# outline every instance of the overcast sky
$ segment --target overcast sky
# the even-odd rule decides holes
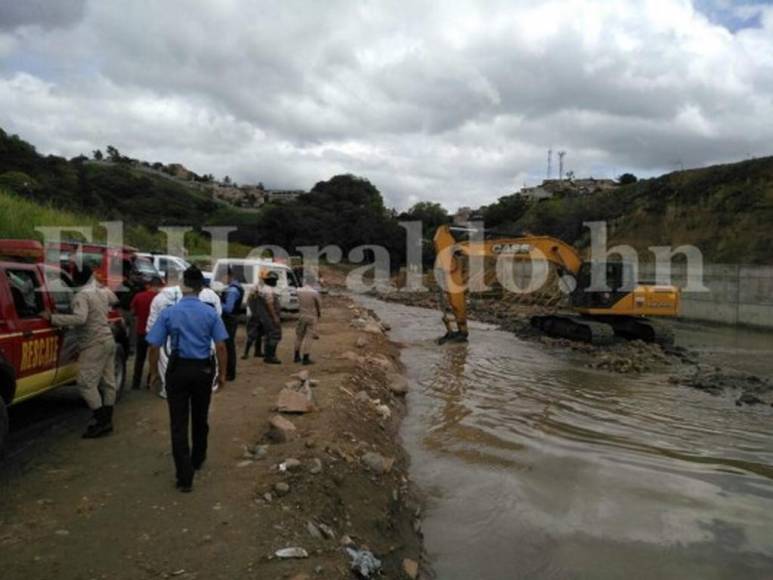
[[[418,200],[439,200],[451,210],[461,205],[479,206],[545,177],[547,149],[566,150],[565,167],[579,176],[611,177],[630,170],[641,177],[692,166],[773,154],[773,6],[768,3],[733,3],[722,0],[594,1],[396,1],[114,0],[0,0],[0,126],[32,142],[42,152],[72,156],[111,144],[125,154],[150,161],[181,162],[195,171],[276,188],[304,188],[342,172],[366,176],[382,191],[389,205],[404,208]]]

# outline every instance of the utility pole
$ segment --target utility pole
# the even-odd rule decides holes
[[[558,152],[559,160],[559,173],[558,178],[560,182],[563,178],[564,158],[564,157],[566,153],[567,152],[562,150]]]
[[[552,173],[552,148],[549,148],[547,154],[547,175],[546,179],[548,180],[551,179]]]

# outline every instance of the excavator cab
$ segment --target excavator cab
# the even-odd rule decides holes
[[[576,286],[570,296],[572,306],[576,308],[610,308],[636,288],[636,275],[634,265],[628,262],[620,261],[609,261],[607,262],[584,262],[581,267],[576,277]],[[592,289],[594,282],[606,285],[606,289],[598,290]]]

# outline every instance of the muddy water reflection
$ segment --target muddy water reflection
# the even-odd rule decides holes
[[[569,353],[545,352],[538,346],[482,325],[474,325],[470,344],[434,346],[439,321],[435,312],[373,301],[365,302],[393,325],[393,336],[406,345],[402,355],[414,387],[410,395],[411,410],[402,432],[412,457],[413,478],[430,494],[429,508],[424,524],[426,545],[440,579],[563,578],[773,578],[773,444],[770,408],[735,408],[731,398],[715,397],[667,384],[664,376],[651,375],[632,379],[585,368]]]

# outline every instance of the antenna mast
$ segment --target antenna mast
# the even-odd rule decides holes
[[[564,158],[566,151],[561,150],[563,151],[558,151],[559,161],[559,171],[558,178],[560,182],[563,178]]]
[[[549,148],[547,154],[547,180],[551,179],[552,173],[552,152],[553,154],[552,148]]]

